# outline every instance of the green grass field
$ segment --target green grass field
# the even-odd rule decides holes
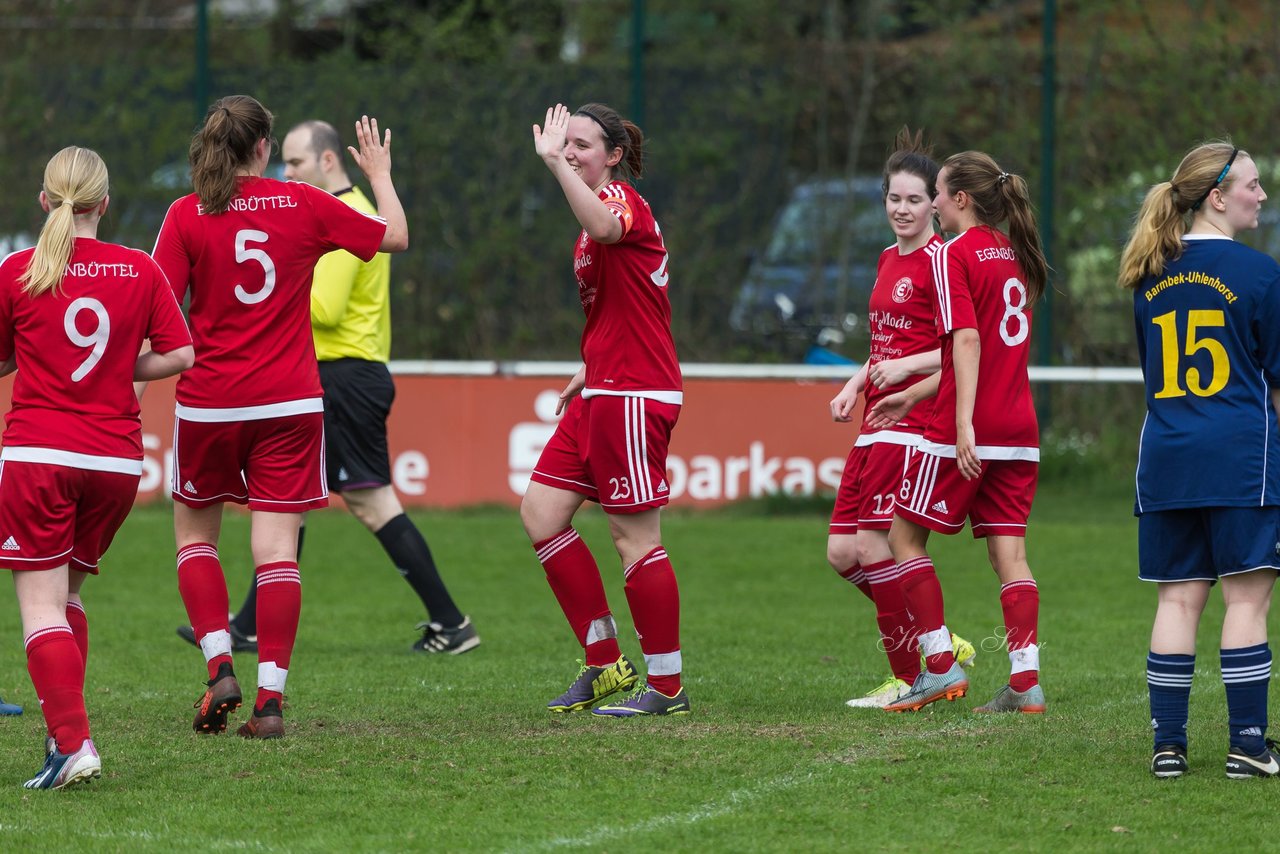
[[[1007,679],[1008,657],[996,647],[1001,614],[984,547],[965,536],[932,541],[952,628],[982,646],[969,698],[906,717],[843,705],[886,673],[870,604],[825,566],[825,512],[817,505],[774,515],[759,507],[706,514],[669,513],[664,536],[681,582],[686,680],[694,713],[682,719],[616,720],[547,715],[543,707],[576,674],[576,647],[511,509],[418,515],[458,602],[478,626],[484,644],[465,656],[444,659],[410,654],[419,605],[372,538],[340,511],[312,515],[308,527],[302,624],[289,679],[288,738],[277,743],[194,735],[189,724],[205,673],[200,655],[173,634],[185,617],[176,588],[170,516],[160,509],[136,511],[85,594],[92,636],[86,701],[104,764],[102,780],[64,792],[26,792],[20,783],[41,765],[43,727],[25,668],[17,610],[10,594],[0,616],[0,695],[28,706],[22,718],[0,719],[0,850],[423,851],[692,850],[738,851],[1084,849],[1266,849],[1275,784],[1225,780],[1226,726],[1216,647],[1220,602],[1207,614],[1192,702],[1190,776],[1163,782],[1150,777],[1144,659],[1155,594],[1135,578],[1135,528],[1123,483],[1109,496],[1042,488],[1028,549],[1041,589],[1042,673],[1050,711],[1042,717],[983,717],[970,713]],[[601,560],[627,653],[639,660],[603,515],[590,510],[578,526]],[[236,605],[249,575],[246,518],[229,514],[222,551]],[[237,665],[246,690],[254,683],[256,659],[242,656]]]

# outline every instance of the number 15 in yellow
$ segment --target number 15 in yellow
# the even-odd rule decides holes
[[[1187,313],[1187,329],[1184,353],[1192,357],[1199,351],[1207,351],[1212,362],[1207,384],[1202,384],[1201,370],[1190,366],[1185,373],[1185,389],[1180,383],[1180,347],[1175,312],[1170,312],[1153,318],[1152,322],[1160,331],[1164,386],[1153,396],[1157,399],[1184,397],[1188,391],[1197,396],[1207,397],[1217,394],[1226,386],[1230,375],[1230,362],[1223,344],[1213,337],[1200,337],[1198,333],[1204,328],[1225,327],[1224,311],[1218,310],[1192,310]]]

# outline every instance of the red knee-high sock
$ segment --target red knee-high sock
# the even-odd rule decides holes
[[[196,639],[205,655],[210,679],[214,679],[222,662],[231,663],[231,644],[228,626],[228,596],[225,579],[215,546],[205,543],[194,543],[180,549],[177,554],[178,586]]]
[[[83,660],[70,627],[66,625],[54,625],[32,632],[25,640],[28,668],[45,720],[48,732],[56,739],[59,752],[66,753],[75,752],[90,735],[83,690],[84,680]]]
[[[67,622],[72,631],[77,646],[81,654],[83,666],[87,669],[87,659],[89,648],[89,634],[87,618],[87,614],[81,602],[69,601],[65,611]]]
[[[897,566],[892,559],[867,566],[864,571],[870,585],[877,612],[877,620],[881,633],[881,641],[894,675],[911,685],[920,672],[920,665],[917,640],[898,576]]]
[[[255,710],[260,710],[268,699],[283,700],[287,675],[299,623],[301,602],[301,584],[297,561],[280,561],[261,565],[255,569],[258,600],[257,611],[259,655],[258,693],[255,703]]]
[[[647,684],[669,697],[680,692],[682,663],[679,636],[679,620],[680,604],[678,587],[674,571],[664,548],[659,545],[624,571],[625,583],[624,587],[646,664]]]
[[[577,639],[584,648],[587,666],[603,666],[615,662],[621,654],[599,569],[587,546],[573,528],[569,527],[554,536],[533,544],[550,586]]]
[[[920,648],[925,655],[929,671],[935,673],[946,673],[955,662],[949,633],[945,626],[943,595],[932,561],[927,554],[901,562],[898,567],[900,585],[909,610],[914,619]]]
[[[838,575],[855,586],[870,600],[875,601],[871,585],[866,572],[857,562],[843,570],[837,570]]]
[[[1038,615],[1039,601],[1038,586],[1033,579],[1025,579],[1004,584],[1001,588],[1000,597],[1005,623],[1007,643],[1011,662],[1010,686],[1018,692],[1026,691],[1038,683]]]

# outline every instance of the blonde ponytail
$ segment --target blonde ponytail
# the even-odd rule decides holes
[[[1121,257],[1118,284],[1122,287],[1136,290],[1145,277],[1159,275],[1170,262],[1176,260],[1182,253],[1182,238],[1188,228],[1192,214],[1215,187],[1229,188],[1234,178],[1229,167],[1237,156],[1249,158],[1248,153],[1235,147],[1228,141],[1215,141],[1196,146],[1185,155],[1170,181],[1158,183],[1150,188],[1138,213],[1132,233]]]
[[[59,286],[75,246],[75,216],[91,213],[108,195],[108,173],[105,164],[95,151],[70,145],[53,156],[46,166],[42,188],[50,209],[27,268],[20,278],[25,294],[35,297]]]

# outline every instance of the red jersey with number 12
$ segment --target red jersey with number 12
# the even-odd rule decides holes
[[[164,354],[191,344],[191,337],[164,274],[145,252],[88,238],[78,237],[60,286],[33,298],[24,293],[20,278],[27,270],[34,248],[11,254],[0,265],[0,362],[16,355],[17,370],[3,443],[7,447],[32,446],[97,456],[141,460],[143,455],[139,404],[133,388],[134,367],[144,341],[149,339],[153,350]]]
[[[330,251],[343,248],[366,262],[376,254],[386,230],[385,220],[358,211],[331,194],[306,184],[243,176],[229,208],[221,214],[206,214],[194,193],[174,201],[161,228],[153,255],[168,277],[179,303],[191,287],[189,314],[196,352],[196,366],[182,374],[175,393],[179,404],[202,408],[228,408],[263,405],[322,396],[310,322],[310,291],[315,261]]]
[[[630,185],[616,180],[605,185],[598,195],[622,225],[622,238],[614,244],[601,244],[591,239],[583,229],[575,247],[574,267],[586,320],[580,349],[587,373],[583,397],[599,394],[626,394],[677,403],[682,403],[682,378],[671,332],[671,309],[668,294],[667,253],[659,229],[648,204]]]
[[[932,256],[942,244],[941,238],[934,234],[925,245],[905,255],[900,254],[896,244],[884,249],[879,259],[876,278],[870,300],[868,314],[871,343],[868,362],[872,364],[934,350],[939,347],[933,303],[932,272]],[[930,419],[935,405],[933,398],[925,398],[915,405],[904,420],[890,429],[920,434]],[[924,379],[926,375],[912,375],[899,384],[881,389],[867,380],[865,413],[869,417],[874,404],[883,397],[899,392]],[[860,435],[874,433],[864,422]]]
[[[978,331],[981,347],[973,420],[978,458],[1038,461],[1038,427],[1027,375],[1031,333],[1031,314],[1024,274],[1009,240],[1002,232],[987,226],[975,226],[944,244],[933,256],[938,335],[942,338],[942,372],[934,416],[925,431],[925,442],[950,447],[950,456],[954,456],[956,397],[952,332],[970,327]]]

